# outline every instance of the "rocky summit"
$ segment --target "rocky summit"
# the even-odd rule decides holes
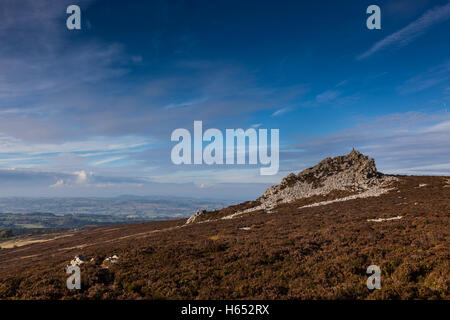
[[[327,158],[323,160],[315,166],[302,171],[296,175],[292,173],[283,179],[279,185],[273,186],[267,189],[259,200],[268,207],[272,207],[280,202],[285,203],[302,198],[309,197],[316,195],[325,195],[336,190],[348,191],[352,193],[361,193],[373,189],[373,191],[377,190],[395,178],[383,174],[377,171],[374,160],[353,149],[348,155],[331,158]]]
[[[378,196],[389,190],[389,184],[397,179],[392,176],[385,175],[377,171],[374,159],[367,156],[353,149],[349,154],[332,158],[329,157],[323,160],[313,167],[304,170],[296,174],[292,173],[282,179],[280,184],[269,187],[261,197],[252,203],[252,205],[244,210],[234,212],[225,216],[217,216],[217,218],[226,219],[233,218],[242,214],[262,210],[271,210],[281,203],[289,203],[296,200],[316,196],[326,196],[328,200],[334,201],[368,197],[373,196]],[[189,224],[195,222],[209,220],[216,218],[210,213],[204,210],[190,217],[187,222]],[[208,216],[207,220],[204,216]]]

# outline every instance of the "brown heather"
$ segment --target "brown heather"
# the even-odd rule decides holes
[[[336,190],[279,204],[270,210],[255,210],[231,219],[217,219],[261,204],[261,199],[213,212],[202,214],[203,218],[216,216],[213,221],[185,224],[187,219],[104,227],[89,227],[66,233],[66,237],[16,248],[0,250],[0,299],[450,299],[450,258],[450,183],[448,177],[431,177],[399,176],[389,184],[389,191],[379,195],[310,207],[303,206],[323,201],[337,199],[354,194],[355,190]],[[67,289],[65,267],[74,256],[79,254],[95,261],[82,264],[82,287],[81,291]],[[381,290],[369,291],[366,286],[366,268],[374,263],[382,270]],[[109,265],[107,270],[101,266],[103,259],[114,254],[119,256],[118,263]],[[402,219],[379,222],[366,221],[375,218],[389,218],[397,216]],[[53,239],[56,235],[40,236]]]

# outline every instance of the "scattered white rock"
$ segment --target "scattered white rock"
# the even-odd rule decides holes
[[[87,259],[82,255],[79,255],[75,256],[73,260],[70,261],[70,265],[74,266],[78,266],[87,262]]]
[[[247,230],[245,231],[251,230],[251,227],[243,227],[239,229],[242,230]]]
[[[337,202],[341,202],[355,199],[359,198],[376,197],[381,195],[393,189],[384,189],[375,187],[363,193],[362,193],[349,196],[346,197],[333,200],[325,201],[299,207],[299,209],[303,208],[320,206],[329,204]]]
[[[447,179],[446,182],[446,186],[445,184],[444,189],[446,187],[450,187],[450,179]]]
[[[106,262],[113,263],[117,263],[119,259],[120,258],[116,255],[113,255],[113,256],[105,258],[104,260],[104,264]]]
[[[419,188],[427,186],[427,184],[419,184],[418,188],[419,186]]]
[[[395,220],[399,220],[404,217],[402,216],[397,216],[395,217],[389,218],[385,218],[371,219],[366,220],[369,222],[381,222]]]
[[[233,214],[226,216],[225,216],[220,219],[229,220],[227,219],[232,219],[238,216],[243,214],[244,213],[251,212],[249,211],[245,210],[243,211],[239,211]]]

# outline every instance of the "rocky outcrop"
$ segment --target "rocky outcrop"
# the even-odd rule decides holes
[[[263,208],[273,208],[276,204],[290,202],[299,199],[319,195],[325,195],[335,190],[344,190],[359,193],[388,184],[387,183],[396,178],[384,175],[377,171],[374,160],[353,149],[348,155],[331,158],[327,158],[323,160],[315,166],[302,171],[296,175],[292,173],[283,179],[280,184],[268,188],[260,199]]]
[[[331,158],[326,158],[313,167],[304,170],[297,174],[292,173],[282,179],[279,185],[269,187],[261,197],[257,200],[259,204],[257,206],[241,211],[237,211],[230,215],[220,218],[225,219],[230,219],[246,213],[261,210],[270,210],[282,203],[288,203],[299,199],[328,194],[335,191],[345,191],[353,194],[344,200],[362,197],[377,196],[387,191],[388,184],[397,178],[378,172],[373,159],[353,149],[348,155]],[[198,212],[188,219],[187,224],[198,221],[207,212]]]
[[[206,210],[202,210],[195,213],[195,214],[190,217],[189,218],[186,223],[186,224],[190,224],[194,222],[196,222],[196,220],[203,215],[204,215],[208,212]]]

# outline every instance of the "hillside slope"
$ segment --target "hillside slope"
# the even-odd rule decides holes
[[[7,299],[288,299],[450,299],[448,270],[450,266],[450,179],[446,177],[410,177],[398,176],[388,182],[383,192],[377,196],[353,197],[374,187],[363,184],[359,190],[336,189],[323,193],[279,203],[269,209],[259,208],[229,219],[211,219],[202,223],[185,224],[187,219],[105,227],[86,228],[45,238],[21,239],[32,244],[0,251],[0,299]],[[70,291],[66,287],[65,267],[74,256],[82,254],[89,261],[81,265],[83,289]],[[382,290],[369,291],[366,286],[366,268],[373,264],[378,265],[382,272]],[[215,215],[226,216],[259,206],[264,202],[263,196],[258,201],[245,203],[214,212]],[[105,263],[104,259],[115,255],[119,257],[116,263]],[[384,178],[377,173],[365,178],[378,180]]]

